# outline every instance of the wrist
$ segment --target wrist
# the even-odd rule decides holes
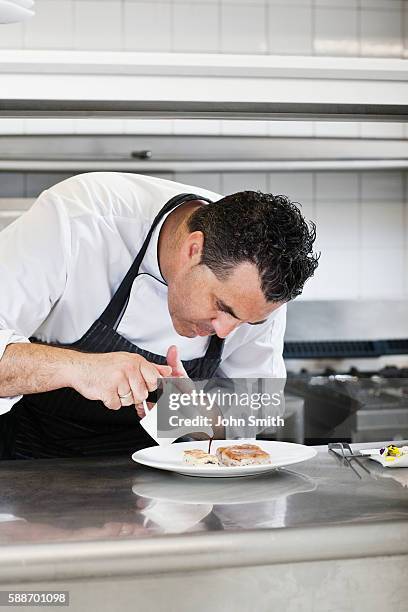
[[[75,388],[78,382],[79,376],[79,370],[84,359],[84,355],[81,352],[69,349],[63,349],[62,359],[59,359],[58,361],[55,373],[57,388],[68,387]]]

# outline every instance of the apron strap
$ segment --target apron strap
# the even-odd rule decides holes
[[[182,203],[194,200],[204,200],[211,203],[211,200],[205,197],[194,194],[183,193],[185,194],[179,194],[170,199],[162,208],[154,219],[149,231],[140,250],[127,273],[116,291],[110,302],[99,318],[103,323],[115,329],[117,328],[125,310],[130,294],[133,283],[137,275],[144,256],[148,247],[153,233],[157,225],[166,214]]]
[[[204,357],[216,360],[220,359],[223,349],[225,341],[225,338],[221,338],[216,335],[212,335],[211,338]]]

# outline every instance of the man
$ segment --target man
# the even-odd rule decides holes
[[[163,376],[188,376],[192,378],[231,377],[285,377],[282,355],[286,302],[300,294],[306,280],[314,273],[318,258],[312,251],[316,228],[309,228],[297,207],[284,197],[247,191],[228,196],[157,178],[125,173],[91,173],[75,176],[43,192],[29,211],[0,233],[1,292],[0,297],[0,456],[4,458],[59,457],[124,453],[151,445],[152,441],[140,425],[141,404],[157,387],[157,379]]]

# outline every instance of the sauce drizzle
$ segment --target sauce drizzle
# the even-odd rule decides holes
[[[210,436],[209,442],[208,453],[209,455],[211,450],[211,445],[214,438],[214,434],[211,438]]]

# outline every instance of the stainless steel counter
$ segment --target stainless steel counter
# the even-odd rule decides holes
[[[408,553],[408,469],[385,469],[368,459],[362,459],[366,470],[356,467],[356,471],[345,466],[324,447],[319,447],[318,455],[312,460],[264,476],[241,479],[196,479],[140,467],[127,458],[45,460],[4,462],[0,466],[1,503],[0,513],[12,516],[0,523],[0,582],[5,582],[137,575],[153,572],[173,572],[206,568],[248,566],[328,559],[344,559],[385,555],[400,555]]]

